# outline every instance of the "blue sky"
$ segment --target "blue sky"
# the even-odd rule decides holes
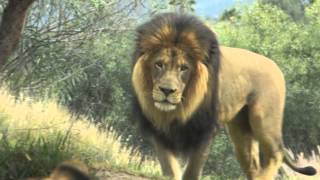
[[[243,5],[253,2],[253,0],[196,0],[195,11],[196,14],[200,16],[216,18],[220,16],[222,12],[226,9],[229,9],[236,6]]]

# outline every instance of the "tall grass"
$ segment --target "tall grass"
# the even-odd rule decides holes
[[[123,169],[127,171],[138,172],[143,174],[156,175],[160,173],[158,165],[150,160],[141,162],[140,158],[140,154],[129,148],[123,147],[120,143],[119,137],[111,130],[105,131],[101,131],[97,126],[90,123],[89,120],[83,117],[77,118],[71,116],[64,108],[60,107],[54,102],[34,102],[29,99],[17,102],[7,91],[0,89],[0,179],[19,179],[31,176],[42,176],[46,175],[59,163],[65,160],[72,159],[79,159],[83,161],[91,167],[102,168],[106,167],[110,168]]]

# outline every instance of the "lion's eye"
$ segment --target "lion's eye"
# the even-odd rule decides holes
[[[159,62],[156,62],[155,65],[156,68],[161,69],[164,67],[163,63]]]
[[[180,67],[180,71],[186,71],[190,68],[186,65],[181,65]]]

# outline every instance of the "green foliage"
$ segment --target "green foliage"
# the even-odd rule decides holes
[[[226,179],[230,178],[233,179],[237,179],[242,176],[243,176],[242,172],[233,152],[233,149],[232,144],[226,132],[222,130],[215,138],[211,147],[211,152],[210,150],[209,158],[204,168],[204,175],[208,175],[216,177],[220,177],[222,179]]]
[[[291,17],[295,20],[303,20],[305,16],[304,15],[305,6],[311,3],[312,3],[312,1],[304,0],[261,0],[262,3],[266,3],[277,6],[280,8]]]
[[[14,180],[32,176],[41,176],[49,174],[51,170],[55,168],[55,166],[64,160],[72,158],[72,154],[74,149],[70,146],[69,138],[62,134],[58,134],[54,137],[48,138],[44,137],[40,137],[37,139],[32,138],[31,133],[21,133],[21,137],[14,141],[10,141],[6,139],[1,139],[0,144],[1,144],[0,153],[6,156],[1,156],[0,161],[2,165],[0,167],[0,179]],[[20,163],[13,163],[18,162]]]
[[[220,21],[231,20],[235,18],[240,18],[240,12],[235,8],[230,8],[232,9],[228,9],[223,12],[219,19]]]
[[[169,3],[171,5],[175,6],[179,8],[178,10],[180,10],[182,12],[194,11],[193,5],[194,6],[196,2],[195,0],[170,0]]]
[[[4,76],[8,80],[7,83],[11,90],[18,96],[21,92],[29,94],[34,98],[44,99],[51,98],[57,98],[61,104],[66,105],[73,112],[78,115],[85,115],[96,122],[103,122],[107,118],[112,120],[115,115],[122,118],[128,110],[128,93],[130,85],[129,81],[130,67],[131,45],[133,41],[134,17],[130,16],[131,11],[136,7],[134,2],[125,2],[111,1],[106,4],[106,2],[97,0],[87,1],[77,1],[77,0],[65,2],[61,1],[44,0],[35,3],[31,11],[19,50],[6,66]]]
[[[194,11],[194,6],[196,2],[195,0],[147,0],[146,3],[151,7],[149,10],[150,15],[154,15],[161,12],[165,12],[172,11],[177,12],[188,13]]]

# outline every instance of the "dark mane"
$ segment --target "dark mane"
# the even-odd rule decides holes
[[[190,51],[191,56],[197,55],[201,58],[201,56],[206,55],[205,61],[214,61],[214,69],[217,70],[219,69],[220,54],[217,39],[214,33],[202,22],[194,16],[185,14],[171,13],[164,13],[156,16],[151,20],[141,25],[137,28],[136,49],[135,56],[136,58],[143,53],[148,52],[153,52],[159,50],[160,48],[172,46],[178,46],[183,49]],[[191,32],[195,34],[195,39],[185,37],[185,33],[191,33]],[[133,59],[137,61],[137,58]]]
[[[145,117],[137,100],[136,101],[134,113],[140,115],[140,124],[143,132],[149,133],[153,137],[167,147],[176,151],[188,151],[202,143],[206,143],[211,138],[212,134],[217,126],[217,108],[218,101],[217,96],[218,84],[218,77],[220,62],[220,53],[218,41],[214,33],[207,26],[194,16],[185,14],[171,13],[165,13],[156,16],[149,21],[143,24],[137,28],[136,45],[133,60],[134,65],[140,57],[145,54],[154,54],[162,48],[166,48],[175,47],[183,50],[195,62],[199,61],[207,66],[210,78],[209,76],[208,86],[211,92],[210,98],[206,98],[202,104],[189,119],[186,124],[180,124],[178,120],[173,122],[170,127],[169,132],[165,133],[155,128],[151,122]]]

